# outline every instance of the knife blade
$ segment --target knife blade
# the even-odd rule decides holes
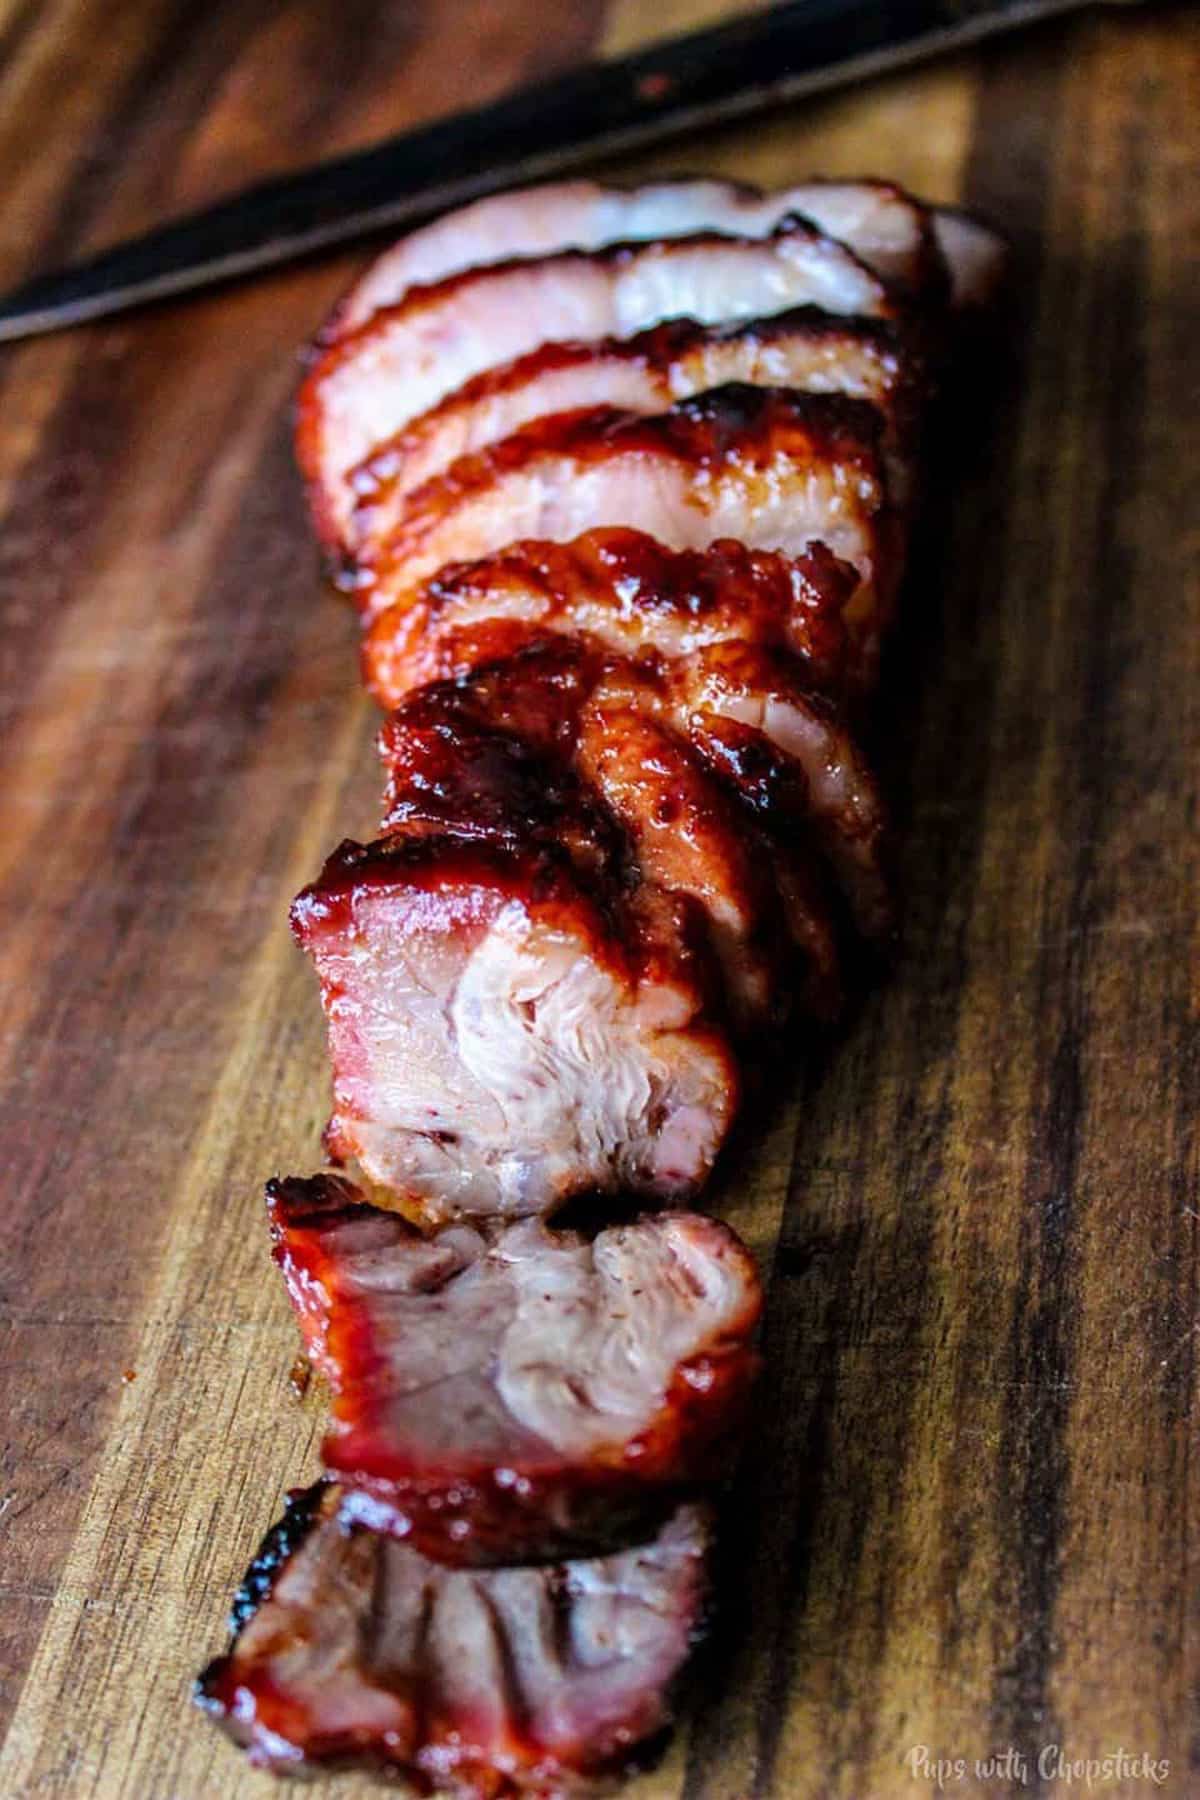
[[[354,153],[263,183],[52,274],[37,277],[0,299],[0,343],[59,329],[262,270],[391,228],[402,227],[505,187],[562,173],[587,159],[638,149],[697,127],[728,120],[1080,7],[1089,0],[794,0],[609,61],[600,61]]]

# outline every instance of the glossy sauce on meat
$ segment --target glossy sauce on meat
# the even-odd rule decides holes
[[[691,320],[674,320],[628,339],[548,344],[513,362],[486,370],[375,449],[349,476],[356,500],[349,528],[350,547],[364,555],[402,521],[411,495],[461,457],[487,448],[542,418],[601,406],[651,414],[712,388],[733,383],[840,394],[872,403],[882,415],[892,498],[906,505],[913,489],[914,427],[925,383],[922,360],[910,336],[883,321],[838,317],[810,307],[742,324],[700,325]]]
[[[332,548],[345,546],[353,503],[352,472],[374,448],[472,378],[547,343],[627,336],[674,317],[726,323],[813,304],[835,314],[890,318],[902,307],[890,288],[850,251],[799,219],[790,219],[768,240],[748,240],[712,235],[653,243],[614,245],[587,255],[570,250],[533,262],[515,261],[463,273],[413,291],[321,354],[304,383],[298,405],[297,448],[320,538]]]
[[[852,606],[867,628],[878,630],[890,613],[902,542],[899,517],[890,504],[881,445],[882,421],[870,404],[840,397],[734,385],[713,390],[657,415],[639,416],[602,409],[541,420],[475,456],[466,457],[415,493],[401,523],[377,548],[362,577],[359,600],[368,621],[450,561],[479,559],[525,537],[567,542],[600,524],[639,530],[674,550],[700,549],[730,537],[751,548],[800,557],[816,541],[859,570],[860,590]]]

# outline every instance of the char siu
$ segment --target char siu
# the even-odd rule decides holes
[[[888,620],[898,568],[901,522],[888,497],[879,414],[868,403],[839,397],[730,384],[685,401],[658,415],[643,417],[603,408],[539,421],[476,456],[464,458],[413,494],[399,527],[375,546],[361,605],[368,621],[450,561],[476,560],[525,537],[567,541],[601,523],[639,529],[672,549],[702,548],[721,538],[735,538],[749,547],[800,556],[818,541],[858,569],[862,588],[853,606],[872,632]]]
[[[965,215],[928,208],[886,182],[812,182],[771,196],[720,181],[682,181],[622,193],[575,181],[485,199],[412,235],[368,269],[323,331],[300,396],[296,446],[319,536],[360,608],[366,681],[390,712],[379,738],[388,787],[379,839],[342,845],[292,907],[293,928],[318,974],[335,1080],[329,1154],[358,1162],[369,1189],[337,1174],[269,1186],[274,1255],[334,1404],[323,1483],[292,1500],[235,1602],[233,1646],[200,1677],[198,1698],[257,1764],[282,1772],[348,1761],[475,1800],[570,1794],[622,1770],[662,1727],[704,1604],[711,1519],[698,1498],[727,1472],[756,1361],[752,1340],[762,1301],[752,1257],[722,1224],[678,1211],[627,1220],[629,1199],[677,1202],[702,1186],[731,1129],[744,1079],[784,1052],[787,1021],[833,1015],[849,936],[886,939],[891,921],[884,805],[857,736],[873,692],[915,505],[919,432],[957,310],[987,298],[1002,260],[996,238]],[[545,1222],[580,1195],[594,1236]]]
[[[293,907],[294,928],[319,974],[334,1068],[334,1110],[326,1140],[334,1156],[355,1156],[369,1176],[430,1224],[460,1216],[516,1216],[550,1211],[573,1193],[591,1189],[668,1197],[693,1192],[709,1171],[736,1111],[739,1082],[729,1037],[719,1020],[706,945],[694,908],[647,882],[630,888],[607,862],[586,865],[515,817],[476,839],[414,823],[367,847],[343,845]]]
[[[377,617],[364,638],[363,677],[383,708],[394,708],[419,685],[467,674],[478,665],[518,649],[533,632],[578,633],[600,642],[612,655],[632,657],[647,665],[683,658],[722,642],[744,641],[787,650],[802,663],[809,683],[834,697],[868,690],[878,652],[877,640],[846,611],[859,582],[855,571],[817,543],[795,557],[747,549],[734,539],[717,539],[705,552],[668,550],[645,533],[619,527],[586,533],[568,544],[526,539],[482,561],[451,564]]]
[[[509,1226],[490,1242],[465,1224],[426,1239],[396,1214],[371,1208],[351,1183],[328,1176],[272,1183],[267,1193],[276,1252],[312,1358],[334,1389],[333,1427],[323,1449],[324,1465],[348,1487],[345,1512],[445,1563],[505,1563],[593,1553],[643,1537],[697,1484],[722,1477],[756,1363],[750,1343],[762,1301],[753,1260],[725,1225],[693,1215],[670,1213],[603,1230],[593,1241],[530,1220]]]
[[[837,1000],[837,958],[822,868],[841,887],[862,929],[878,935],[890,921],[881,807],[873,779],[833,703],[803,680],[803,664],[786,652],[730,641],[652,669],[577,636],[534,634],[516,654],[415,692],[391,715],[380,740],[390,779],[384,838],[369,850],[345,847],[295,907],[296,933],[315,961],[327,1015],[336,1104],[328,1142],[423,1219],[547,1212],[586,1189],[686,1194],[704,1177],[734,1115],[730,1043],[777,1031],[791,1005],[827,1017]]]
[[[702,326],[688,320],[672,321],[628,339],[548,344],[509,364],[487,369],[377,448],[352,472],[351,483],[357,498],[351,538],[367,550],[402,522],[411,494],[463,456],[483,450],[538,419],[603,406],[638,413],[654,413],[708,389],[734,383],[791,388],[816,393],[841,393],[873,403],[883,417],[893,499],[906,502],[912,482],[913,428],[922,391],[921,359],[895,328],[883,321],[834,317],[815,308],[804,308],[747,324]]]
[[[889,287],[851,252],[801,221],[790,220],[767,240],[709,237],[612,246],[588,255],[569,250],[544,259],[471,270],[410,294],[331,347],[314,365],[300,394],[297,445],[319,533],[327,545],[359,551],[363,521],[353,522],[352,472],[377,446],[471,378],[549,342],[628,336],[672,317],[729,323],[810,304],[836,314],[889,317],[901,307]]]
[[[943,211],[926,209],[894,185],[883,181],[812,181],[768,195],[744,184],[715,180],[675,180],[628,190],[606,189],[590,181],[561,182],[493,196],[463,208],[414,233],[376,260],[339,306],[321,336],[325,343],[350,333],[377,312],[396,304],[411,287],[435,283],[454,273],[519,258],[528,259],[567,249],[593,250],[604,245],[715,232],[738,237],[766,236],[788,215],[801,215],[831,237],[846,243],[883,276],[916,288],[937,287],[943,255],[953,268],[960,244],[952,234],[946,241]],[[988,268],[978,256],[969,264],[976,286],[987,276]],[[958,217],[949,215],[953,232]]]
[[[233,1608],[234,1643],[198,1678],[197,1699],[258,1766],[289,1774],[351,1764],[480,1800],[577,1792],[598,1777],[618,1775],[670,1720],[673,1691],[702,1621],[711,1526],[703,1507],[681,1506],[651,1541],[603,1558],[531,1567],[457,1571],[427,1560],[411,1547],[345,1519],[338,1486],[322,1484],[292,1498],[285,1517],[264,1542]]]

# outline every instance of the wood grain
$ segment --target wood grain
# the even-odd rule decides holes
[[[1180,10],[1094,15],[621,167],[716,168],[777,182],[810,170],[879,170],[994,213],[1016,243],[1010,342],[988,346],[950,398],[880,739],[900,822],[908,923],[895,969],[754,1125],[714,1200],[772,1264],[765,1382],[750,1453],[729,1513],[725,1605],[685,1729],[635,1800],[889,1800],[930,1790],[905,1759],[915,1745],[967,1768],[945,1791],[993,1795],[1082,1791],[1036,1769],[1047,1745],[1075,1759],[1123,1749],[1170,1762],[1161,1786],[1128,1775],[1097,1792],[1200,1794],[1200,1459],[1195,1455],[1198,1249],[1197,826],[1200,599],[1194,477],[1200,446],[1199,26]],[[7,1218],[1,1253],[0,1794],[178,1800],[271,1793],[185,1704],[192,1672],[218,1642],[230,1588],[285,1489],[313,1470],[322,1401],[288,1398],[291,1325],[265,1256],[260,1186],[270,1172],[313,1167],[326,1086],[318,1006],[283,925],[287,900],[338,836],[368,827],[376,801],[371,712],[355,688],[351,624],[320,587],[290,466],[286,421],[297,350],[355,264],[347,257],[158,312],[8,351],[0,362],[0,994]],[[17,0],[0,11],[0,276],[10,278],[236,184],[714,12],[697,0],[556,9],[449,0],[417,6]],[[973,1759],[1012,1749],[1007,1771],[974,1773]]]

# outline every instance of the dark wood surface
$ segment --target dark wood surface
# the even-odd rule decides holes
[[[883,755],[902,830],[907,933],[894,970],[749,1135],[714,1200],[772,1264],[761,1411],[727,1529],[727,1601],[686,1727],[637,1800],[888,1799],[934,1789],[908,1752],[950,1760],[947,1792],[1087,1792],[1038,1768],[1039,1754],[1148,1756],[1170,1765],[1160,1786],[1127,1771],[1098,1791],[1200,1795],[1200,1456],[1197,1452],[1197,827],[1200,595],[1195,479],[1200,455],[1200,34],[1195,13],[1111,10],[661,154],[637,167],[714,168],[777,182],[810,170],[883,172],[994,213],[1017,246],[1010,336],[959,380],[888,688]],[[6,351],[0,359],[0,985],[5,1217],[1,1243],[0,1794],[174,1800],[271,1792],[186,1705],[190,1674],[219,1643],[230,1588],[286,1487],[312,1471],[323,1403],[288,1397],[293,1334],[266,1252],[259,1190],[270,1172],[314,1167],[327,1084],[316,996],[285,931],[285,905],[337,836],[369,827],[376,803],[371,711],[356,689],[351,622],[320,586],[290,463],[286,423],[299,346],[356,264],[344,257],[155,313]],[[263,4],[243,0],[9,0],[0,7],[0,278],[10,280],[242,182],[498,91],[509,82],[721,12],[721,5]],[[975,1773],[974,1759],[1009,1752],[1007,1772]]]

